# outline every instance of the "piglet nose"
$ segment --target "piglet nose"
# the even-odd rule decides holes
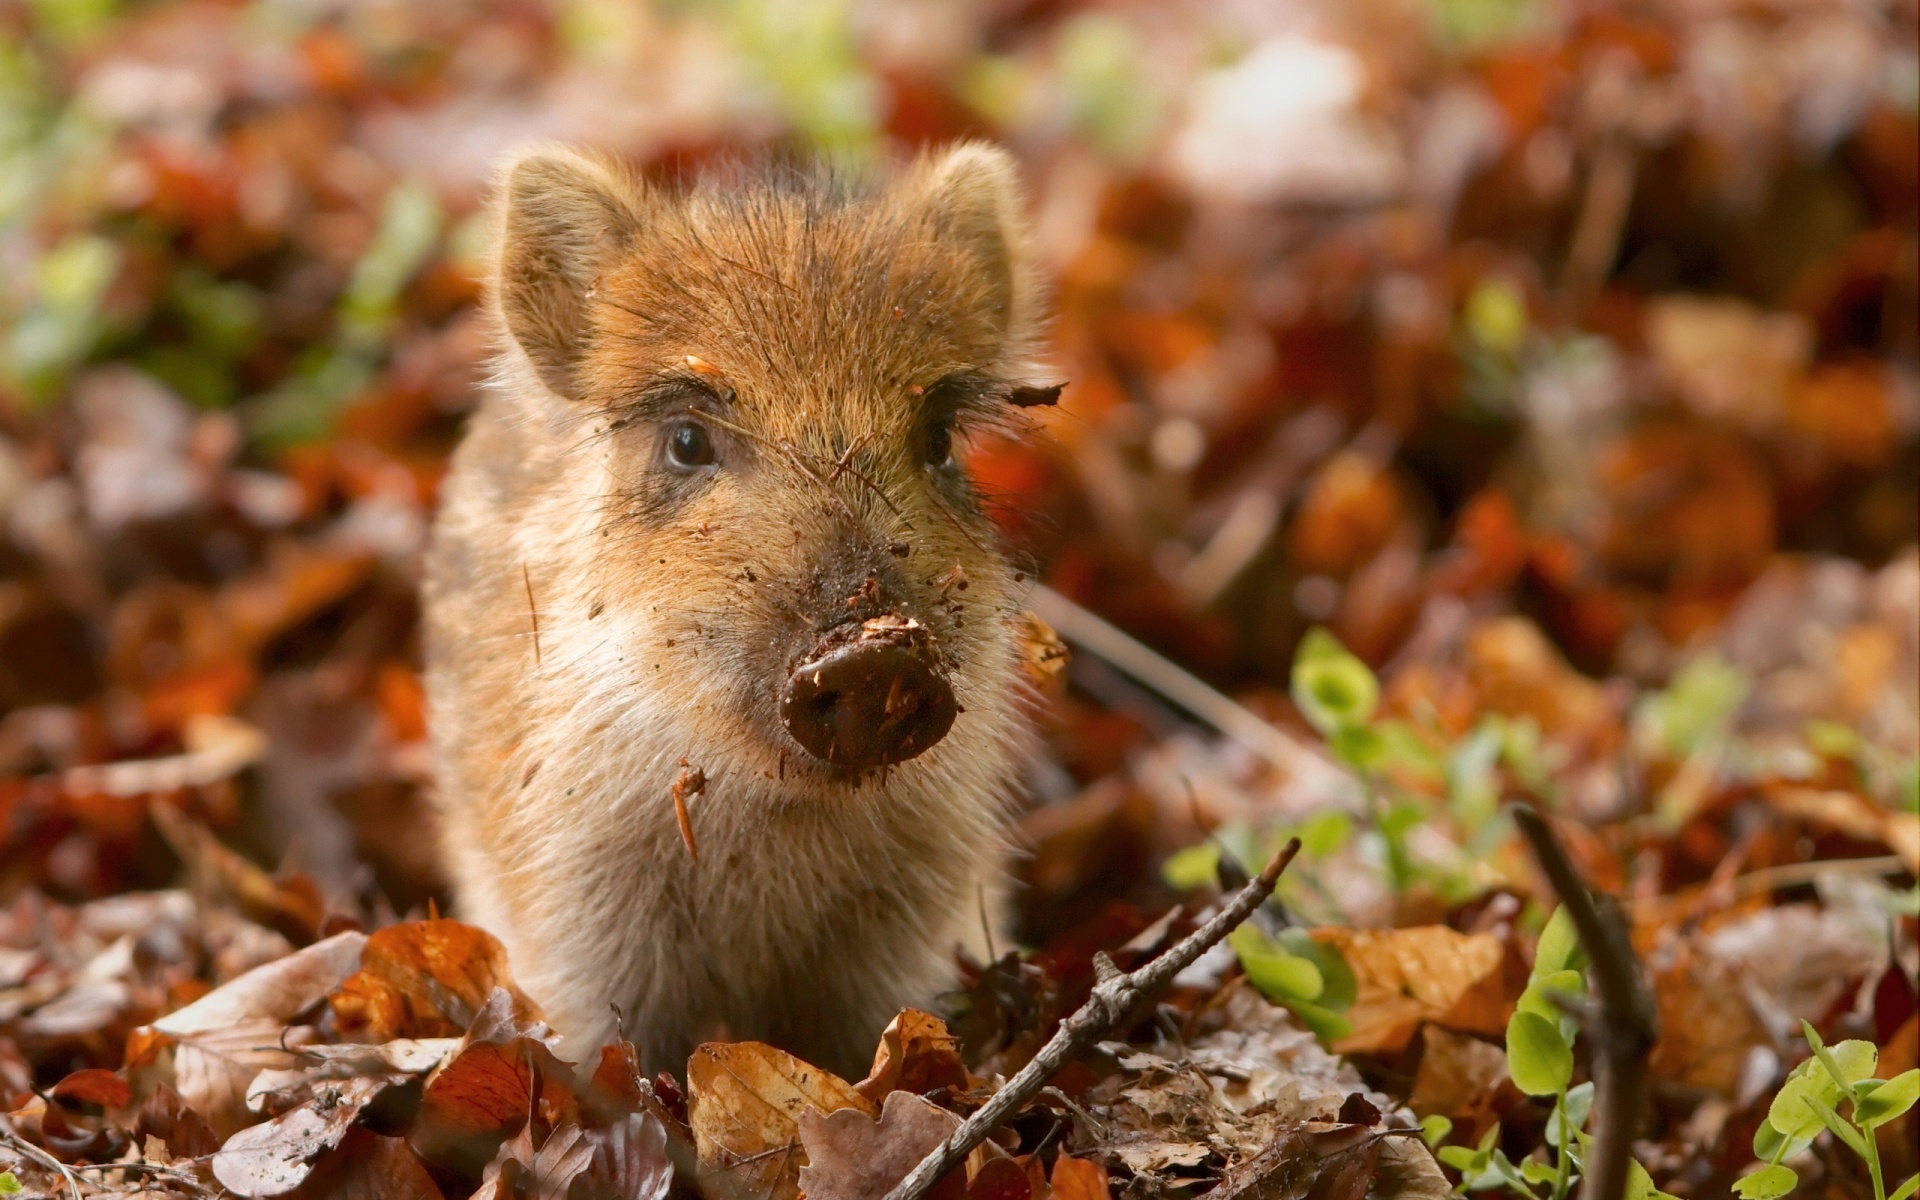
[[[788,679],[780,701],[780,716],[789,733],[808,753],[837,767],[859,770],[910,760],[937,743],[951,727],[958,709],[950,685],[938,668],[932,640],[925,627],[911,619],[889,614],[834,629],[810,650]]]

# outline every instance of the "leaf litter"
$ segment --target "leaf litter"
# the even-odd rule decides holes
[[[1509,1041],[1553,900],[1513,834],[1505,805],[1524,797],[1547,808],[1590,884],[1620,897],[1659,1012],[1640,1179],[1673,1196],[1761,1195],[1785,1178],[1827,1196],[1891,1191],[1918,1168],[1911,1111],[1878,1127],[1876,1167],[1832,1129],[1769,1143],[1775,1101],[1817,1089],[1815,1043],[1871,1043],[1889,1097],[1917,1064],[1914,872],[1920,865],[1920,615],[1912,5],[1711,10],[1460,5],[1253,25],[1237,7],[951,6],[944,25],[884,4],[801,45],[759,11],[482,3],[304,14],[187,1],[23,9],[0,56],[0,315],[0,1109],[0,1175],[39,1195],[660,1198],[884,1195],[935,1137],[977,1111],[1091,994],[1102,954],[1130,970],[1187,932],[1287,835],[1307,844],[1272,903],[1046,1088],[935,1187],[943,1196],[1435,1196],[1448,1178],[1511,1195],[1563,1196],[1553,1136],[1566,1104],[1524,1092],[1542,1050],[1578,1094],[1593,1074],[1589,1033]],[[965,463],[1054,605],[1019,620],[1023,658],[1047,705],[1010,948],[880,1032],[870,1076],[843,1082],[768,1047],[715,1043],[688,1064],[645,1064],[622,1042],[591,1064],[565,1063],[497,941],[438,912],[413,590],[430,504],[486,352],[473,244],[487,161],[527,128],[612,149],[665,174],[780,133],[870,151],[987,133],[1024,156],[1060,308],[1056,385],[1013,393],[1043,436],[973,439]],[[704,777],[693,766],[674,794],[689,855]],[[776,78],[770,93],[687,81]]]

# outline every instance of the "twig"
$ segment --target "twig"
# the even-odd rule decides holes
[[[1852,875],[1885,876],[1911,871],[1906,862],[1897,854],[1849,859],[1823,859],[1775,865],[1736,875],[1716,886],[1731,900],[1738,900],[1784,888],[1810,884],[1827,875]],[[1663,906],[1675,903],[1679,897],[1661,896],[1629,901],[1628,907],[1639,913],[1664,912]],[[1716,889],[1709,887],[1702,894]]]
[[[1657,1037],[1657,1014],[1654,1000],[1641,975],[1624,917],[1611,897],[1593,895],[1542,815],[1528,804],[1515,804],[1511,810],[1517,825],[1532,847],[1536,859],[1568,913],[1590,961],[1598,1004],[1597,1018],[1589,1030],[1595,1045],[1595,1071],[1598,1088],[1593,1146],[1586,1158],[1582,1200],[1621,1200],[1626,1191],[1634,1136],[1649,1102],[1647,1060]]]
[[[1144,1000],[1246,920],[1272,892],[1277,881],[1300,848],[1299,838],[1291,839],[1257,877],[1240,890],[1225,908],[1177,945],[1130,974],[1115,973],[1096,984],[1086,1003],[1066,1020],[1037,1055],[889,1192],[884,1200],[918,1200],[989,1135],[994,1128],[1037,1095],[1055,1073],[1115,1027]]]
[[[144,1159],[96,1164],[74,1164],[72,1170],[80,1172],[102,1172],[121,1171],[165,1180],[172,1185],[187,1190],[196,1196],[213,1197],[219,1194],[206,1186],[193,1176],[172,1166],[148,1162]]]
[[[1354,791],[1353,781],[1311,749],[1107,621],[1045,586],[1036,586],[1029,599],[1033,611],[1067,641],[1072,642],[1196,716],[1222,734],[1293,778],[1337,795]]]
[[[0,1142],[63,1178],[74,1200],[83,1200],[79,1181],[68,1166],[20,1135],[8,1118],[0,1114]]]

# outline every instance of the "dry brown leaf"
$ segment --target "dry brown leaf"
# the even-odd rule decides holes
[[[1053,628],[1031,611],[1022,611],[1013,620],[1022,669],[1031,683],[1045,692],[1053,693],[1062,689],[1066,670],[1071,658],[1071,652]]]
[[[575,1178],[567,1200],[663,1200],[673,1188],[674,1172],[668,1149],[668,1133],[665,1124],[651,1113],[635,1112],[609,1125],[589,1128],[586,1133],[594,1151],[587,1170]]]
[[[487,1168],[482,1185],[470,1200],[567,1200],[573,1181],[589,1168],[594,1151],[579,1126],[569,1124],[553,1129],[536,1152],[532,1144],[533,1126],[529,1122],[515,1138],[503,1144]]]
[[[360,970],[345,982],[331,1000],[336,1019],[343,1033],[362,1041],[384,1042],[397,1038],[459,1037],[472,1023],[496,988],[506,988],[523,1020],[538,1021],[538,1010],[513,986],[503,946],[484,930],[452,920],[436,919],[391,926],[369,936]]]
[[[843,1080],[771,1046],[756,1042],[702,1044],[688,1060],[689,1116],[702,1173],[727,1177],[729,1188],[773,1200],[791,1200],[799,1194],[798,1173],[807,1160],[799,1142],[798,1120],[809,1105],[826,1114],[851,1107],[871,1118],[878,1114],[875,1106]]]
[[[169,802],[156,801],[148,808],[156,828],[192,874],[197,895],[227,897],[249,917],[301,942],[311,940],[321,929],[326,917],[324,901],[312,880],[298,875],[281,882],[252,862],[223,844],[205,825]],[[253,735],[265,745],[257,731]]]
[[[1455,1120],[1467,1120],[1489,1111],[1493,1097],[1509,1073],[1504,1049],[1477,1038],[1428,1024],[1422,1028],[1423,1052],[1407,1104],[1419,1115],[1439,1114]]]
[[[894,1090],[925,1094],[942,1087],[964,1091],[973,1082],[959,1051],[958,1042],[940,1019],[917,1009],[905,1009],[895,1016],[883,1034],[868,1076],[852,1086],[868,1100],[878,1103]]]
[[[1383,1139],[1368,1125],[1310,1122],[1289,1130],[1263,1151],[1230,1167],[1212,1194],[1224,1200],[1355,1200],[1365,1200]]]
[[[1502,1035],[1516,997],[1509,994],[1503,974],[1504,945],[1492,935],[1462,933],[1441,925],[1392,930],[1361,930],[1333,927],[1314,930],[1315,939],[1340,951],[1356,975],[1357,997],[1347,1013],[1354,1029],[1333,1046],[1340,1053],[1395,1052],[1405,1047],[1425,1020],[1463,1032]]]
[[[303,1066],[288,1070],[262,1070],[249,1086],[245,1100],[251,1110],[274,1116],[308,1101],[316,1090],[333,1081],[366,1076],[392,1076],[427,1075],[460,1046],[458,1039],[434,1039],[415,1041],[403,1039],[377,1046],[354,1044],[314,1044],[302,1048]]]
[[[441,1191],[427,1170],[401,1138],[380,1136],[363,1127],[350,1128],[338,1152],[323,1157],[295,1195],[300,1200],[445,1200]]]
[[[367,936],[349,931],[252,970],[129,1037],[128,1065],[138,1093],[144,1095],[163,1082],[173,1087],[187,1106],[202,1114],[222,1140],[257,1119],[244,1102],[248,1087],[261,1069],[290,1069],[299,1061],[292,1051],[316,1037],[310,1027],[290,1025],[303,1012],[315,1006],[357,966]]]
[[[503,989],[496,989],[456,1050],[427,1078],[412,1136],[413,1146],[428,1163],[476,1173],[495,1156],[501,1143],[522,1128],[530,1112],[538,1111],[550,1126],[578,1121],[578,1105],[572,1090],[573,1070],[552,1054],[545,1025],[527,1023],[519,1016],[514,999]]]
[[[302,1186],[320,1155],[338,1146],[363,1108],[400,1077],[360,1077],[319,1088],[311,1101],[266,1123],[244,1129],[231,1136],[211,1161],[214,1177],[236,1195],[251,1197],[282,1196]]]
[[[1750,1006],[1740,973],[1725,962],[1683,941],[1673,946],[1651,973],[1658,1014],[1659,1036],[1647,1065],[1654,1078],[1713,1091],[1732,1098],[1754,1047],[1772,1044],[1772,1036]]]
[[[959,1126],[960,1118],[908,1090],[887,1094],[878,1121],[851,1107],[828,1113],[809,1106],[798,1118],[798,1136],[807,1161],[799,1173],[799,1185],[810,1200],[881,1200],[929,1153]],[[964,1191],[965,1179],[957,1167],[952,1177],[935,1186],[934,1196]]]
[[[1485,622],[1467,637],[1466,648],[1467,670],[1485,708],[1512,717],[1533,717],[1547,735],[1582,737],[1596,741],[1612,736],[1613,714],[1601,685],[1576,671],[1536,625],[1522,617],[1506,617]]]

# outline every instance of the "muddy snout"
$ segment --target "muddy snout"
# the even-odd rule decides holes
[[[938,665],[936,648],[927,629],[912,619],[888,614],[833,629],[805,654],[784,685],[779,711],[785,728],[808,753],[836,767],[856,771],[906,761],[924,752],[946,735],[958,711],[952,689]]]

